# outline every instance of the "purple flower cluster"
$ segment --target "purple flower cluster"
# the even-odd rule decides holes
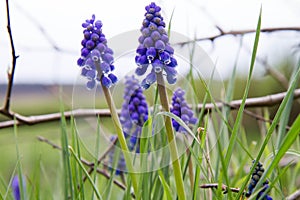
[[[96,85],[96,81],[101,81],[102,84],[108,88],[117,82],[117,77],[112,73],[110,72],[114,70],[113,60],[114,61],[112,49],[108,48],[107,43],[105,36],[102,32],[102,22],[99,20],[95,21],[95,15],[92,15],[92,19],[87,20],[81,25],[84,29],[83,33],[84,37],[81,43],[82,47],[81,52],[81,56],[76,63],[81,67],[81,75],[88,79],[87,86],[88,89],[93,89]]]
[[[138,80],[133,76],[127,76],[125,81],[124,98],[124,103],[123,101],[120,117],[120,121],[122,125],[124,134],[126,138],[130,137],[129,142],[129,150],[133,150],[141,133],[142,127],[148,118],[148,108],[145,96],[144,97],[143,91],[140,85]]]
[[[193,112],[185,100],[185,96],[184,98],[185,92],[180,88],[178,88],[174,93],[172,98],[172,102],[171,113],[172,113],[180,118],[184,121],[186,125],[192,125],[196,124],[197,120],[198,119],[194,117]],[[175,130],[181,132],[185,133],[186,131],[178,122],[173,119],[172,118],[172,123]]]
[[[151,4],[145,7],[146,11],[144,21],[143,21],[141,30],[142,36],[139,37],[139,45],[136,51],[138,55],[135,57],[135,61],[138,66],[136,70],[136,74],[140,76],[146,73],[147,69],[150,64],[153,66],[151,71],[142,82],[141,84],[143,88],[148,89],[156,80],[156,73],[160,73],[163,71],[165,71],[168,83],[173,85],[176,81],[176,76],[177,72],[175,68],[177,65],[177,60],[173,57],[174,49],[170,45],[169,38],[165,29],[165,23],[160,13],[161,8],[152,2]]]
[[[249,185],[248,186],[248,190],[246,196],[249,197],[250,197],[253,192],[253,191],[255,187],[259,181],[264,172],[264,170],[263,166],[259,161],[251,177],[251,180]],[[264,193],[269,187],[268,182],[268,180],[266,180],[263,184],[262,188],[258,194],[256,198],[256,200],[258,200]],[[268,196],[270,195],[265,194],[265,196],[261,199],[264,200],[272,200],[272,197]],[[253,164],[255,161],[256,160],[253,160]]]

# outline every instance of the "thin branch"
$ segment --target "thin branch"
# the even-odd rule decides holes
[[[250,111],[245,109],[243,112],[245,112],[243,113],[257,120],[264,122],[272,123],[274,121],[271,119],[267,119],[262,116]],[[286,126],[286,129],[289,130],[290,128],[290,126]],[[224,104],[228,105],[229,107],[230,105],[224,102]],[[238,108],[239,107],[235,108],[238,109]]]
[[[59,146],[53,143],[49,140],[41,136],[37,136],[37,139],[42,142],[46,143],[53,147],[55,149],[61,150],[63,149]]]
[[[287,92],[281,92],[283,93],[279,93],[270,95],[263,96],[261,97],[249,98],[246,100],[245,107],[249,108],[258,107],[270,107],[275,105],[281,103],[284,98],[285,97]],[[229,102],[228,106],[232,107],[230,108],[233,109],[238,109],[241,104],[242,100],[235,100],[230,102]],[[294,99],[296,99],[300,97],[300,89],[296,89],[294,92]],[[224,105],[224,103],[217,103],[218,108],[222,108]],[[199,105],[199,109],[201,106],[202,105]]]
[[[299,189],[292,194],[287,197],[286,200],[296,200],[300,198],[300,189]]]
[[[55,144],[49,140],[41,136],[38,136],[37,138],[38,140],[47,144],[51,146],[55,149],[61,150],[62,148],[59,146]],[[97,173],[102,175],[106,178],[109,179],[111,178],[109,174],[105,171],[97,168],[96,171]],[[126,186],[123,185],[123,184],[116,180],[113,180],[113,183],[120,188],[125,191],[126,190]],[[93,170],[94,168],[94,163],[86,161],[85,159],[81,159],[81,162],[85,165],[92,168]],[[131,195],[134,197],[134,194]]]
[[[238,30],[234,31],[224,31],[217,26],[217,28],[220,32],[221,33],[212,36],[199,38],[192,40],[187,41],[183,42],[173,44],[182,46],[187,44],[195,42],[200,41],[210,40],[213,41],[218,38],[230,35],[235,36],[239,35],[243,35],[253,33],[254,33],[257,31],[254,29]],[[275,28],[263,28],[262,27],[261,32],[271,33],[269,32],[289,31],[300,31],[300,27],[277,27]]]
[[[282,85],[284,89],[288,89],[289,85],[289,82],[285,76],[273,67],[268,63],[266,58],[262,58],[258,56],[256,57],[256,61],[262,64],[265,69],[267,74],[268,74],[275,79],[278,83]],[[252,52],[251,48],[248,45],[247,47],[244,43],[243,47],[247,52],[251,54]]]
[[[27,18],[35,25],[42,35],[51,46],[54,50],[59,52],[63,50],[56,44],[56,43],[53,38],[49,35],[41,24],[41,23],[38,22],[38,18],[31,15],[30,12],[28,12],[20,6],[21,5],[16,4],[16,8],[19,9],[20,13],[21,13]]]
[[[111,144],[106,150],[100,158],[98,159],[96,165],[95,163],[91,163],[94,165],[90,166],[90,168],[88,172],[89,175],[91,175],[95,168],[95,164],[97,167],[102,161],[103,160],[104,160],[107,155],[112,149],[115,145],[117,141],[118,138],[116,137],[112,142]],[[85,182],[87,178],[87,176],[84,176],[83,178],[83,182]]]
[[[15,69],[16,65],[16,61],[18,57],[16,55],[13,38],[11,28],[10,19],[9,2],[10,1],[6,0],[7,22],[7,30],[9,35],[11,48],[12,54],[12,63],[11,70],[8,71],[8,83],[6,96],[4,106],[1,110],[1,113],[6,115],[7,116],[12,117],[10,114],[10,105],[11,93],[13,84]]]
[[[16,123],[17,125],[25,125],[23,124],[32,125],[47,122],[60,120],[61,113],[57,113],[45,114],[41,115],[29,116],[28,117],[20,115],[16,113],[13,113],[13,116],[16,117],[16,122],[14,120],[10,120],[2,122],[0,122],[0,128],[4,128],[11,127]],[[286,92],[276,94],[253,98],[247,98],[245,105],[246,108],[263,107],[270,107],[279,104],[285,98]],[[77,117],[93,117],[98,115],[102,117],[110,117],[111,115],[109,109],[78,109],[64,112],[64,116],[68,119],[72,116]],[[235,100],[228,103],[220,102],[216,102],[216,106],[212,103],[208,103],[204,105],[199,103],[198,110],[205,109],[205,111],[210,110],[217,108],[221,109],[226,106],[230,107],[231,110],[238,109],[241,104],[242,100]],[[300,98],[300,88],[294,91],[294,99]],[[256,115],[255,118],[261,120]],[[120,110],[117,111],[120,113]]]
[[[239,193],[240,189],[241,188],[230,188],[224,184],[222,184],[221,188],[224,194],[227,193],[228,193],[229,189],[232,192]],[[207,189],[216,189],[220,186],[219,185],[218,183],[212,183],[210,184],[203,184],[199,186],[200,188]]]

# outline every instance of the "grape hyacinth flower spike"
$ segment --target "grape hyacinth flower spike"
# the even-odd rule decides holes
[[[95,15],[92,15],[92,19],[87,20],[82,24],[84,37],[82,41],[81,57],[77,60],[77,64],[81,67],[81,74],[88,79],[87,86],[88,89],[93,89],[96,85],[97,81],[101,83],[101,87],[110,111],[113,124],[118,137],[119,142],[125,159],[127,168],[131,177],[132,183],[133,188],[136,195],[137,199],[139,199],[137,178],[133,171],[133,165],[131,156],[126,152],[129,152],[127,144],[122,130],[122,126],[120,122],[117,110],[112,97],[111,93],[109,89],[113,84],[117,82],[117,78],[112,72],[114,69],[113,61],[114,63],[113,52],[107,45],[107,41],[104,34],[102,32],[102,22],[99,20],[95,21]]]
[[[12,186],[11,184],[12,188],[13,194],[15,200],[20,200],[21,198],[21,192],[19,178],[17,174],[16,177],[15,175],[12,181]],[[23,189],[25,189],[25,182],[23,178]]]
[[[144,75],[150,64],[152,67],[149,74],[142,80],[141,85],[144,89],[148,89],[152,84],[156,82],[161,104],[164,111],[168,112],[170,111],[167,93],[163,77],[165,74],[168,84],[175,84],[177,72],[175,68],[177,65],[177,60],[173,57],[174,49],[170,45],[169,38],[165,29],[165,23],[160,13],[161,8],[153,2],[151,4],[145,7],[146,13],[140,30],[142,34],[138,39],[139,45],[136,51],[137,55],[134,60],[138,66],[135,72],[138,76]],[[168,145],[171,153],[170,155],[172,162],[175,177],[175,181],[177,193],[179,199],[185,200],[186,196],[181,168],[178,157],[177,146],[176,142],[173,142],[174,138],[171,117],[165,116],[165,128],[168,141],[170,145]]]
[[[133,150],[138,143],[138,139],[141,135],[142,127],[148,119],[148,107],[145,96],[144,97],[143,91],[140,85],[138,80],[133,76],[126,76],[125,79],[124,100],[121,111],[120,117],[120,121],[122,125],[124,133],[126,138],[129,137],[129,150]],[[135,150],[138,152],[138,145]]]
[[[172,113],[180,118],[184,121],[186,125],[195,125],[198,119],[193,116],[193,112],[186,102],[185,97],[184,98],[185,92],[180,88],[179,88],[175,90],[175,91],[172,98],[172,104],[171,113]],[[172,119],[172,123],[175,130],[179,132],[186,133],[186,131],[176,120]]]
[[[259,181],[265,170],[264,170],[263,166],[259,161],[253,173],[252,174],[250,182],[248,186],[248,190],[246,194],[246,197],[250,197],[253,192],[253,191],[255,187]],[[258,200],[264,193],[269,187],[268,182],[268,180],[266,180],[262,185],[262,190],[261,188],[256,198],[256,200]],[[265,194],[262,199],[263,200],[272,200],[272,197],[268,196],[270,195]],[[256,160],[253,160],[253,164],[255,161]]]
[[[112,86],[113,84],[117,82],[117,78],[112,72],[114,69],[113,61],[114,61],[113,55],[113,51],[107,45],[107,41],[104,34],[102,32],[102,22],[99,20],[95,21],[95,15],[92,15],[92,19],[87,20],[81,25],[84,29],[83,33],[84,37],[81,43],[82,47],[81,52],[81,56],[76,63],[81,67],[81,75],[89,79],[86,85],[88,89],[93,89],[96,85],[97,81],[101,82],[104,86],[108,88]]]
[[[142,82],[142,87],[147,90],[157,79],[157,74],[160,73],[165,72],[167,80],[169,84],[174,84],[176,81],[176,76],[177,72],[175,68],[177,65],[177,60],[173,57],[174,49],[170,45],[169,38],[165,29],[165,23],[160,13],[161,8],[154,3],[152,3],[145,7],[146,11],[144,20],[142,24],[142,28],[140,30],[142,34],[138,39],[139,45],[136,51],[138,55],[135,57],[135,61],[138,66],[136,70],[136,74],[140,76],[145,74],[147,70],[149,65],[153,65],[151,71]]]

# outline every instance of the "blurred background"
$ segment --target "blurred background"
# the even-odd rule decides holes
[[[73,84],[79,70],[76,65],[76,61],[80,54],[82,35],[82,29],[81,24],[93,14],[104,23],[103,30],[108,39],[112,38],[125,32],[139,29],[145,12],[144,8],[150,1],[133,0],[122,2],[116,0],[106,1],[96,1],[92,0],[80,1],[63,0],[41,1],[31,0],[25,1],[11,0],[10,5],[11,23],[16,52],[20,56],[17,61],[17,68],[15,76],[15,83],[22,84]],[[184,1],[176,0],[156,1],[162,8],[163,16],[168,24],[174,10],[171,30],[182,34],[191,39],[212,36],[220,33],[217,27],[225,31],[252,29],[256,28],[260,7],[262,7],[262,28],[287,27],[300,27],[299,15],[300,2],[296,0],[281,1],[277,0],[273,1],[269,0],[263,1],[252,0],[244,1],[233,0],[227,1],[200,1],[190,0]],[[283,32],[265,33],[261,35],[258,52],[258,56],[267,60],[272,66],[277,67],[281,63],[286,63],[293,60],[291,56],[292,47],[299,42],[299,33],[293,31]],[[216,65],[223,77],[230,77],[240,43],[241,37],[236,37],[228,35],[212,41],[205,41],[198,43],[208,54]],[[6,26],[7,22],[5,6],[5,1],[1,1],[0,6],[2,15],[0,23],[0,52],[1,58],[0,83],[5,84],[7,80],[6,73],[11,64],[11,56],[10,45]],[[242,39],[245,48],[240,53],[237,66],[240,72],[246,74],[249,63],[250,52],[253,45],[254,34],[247,34]],[[255,69],[256,77],[264,77],[264,69],[258,65]]]

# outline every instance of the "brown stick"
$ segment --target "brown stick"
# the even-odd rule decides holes
[[[287,197],[286,200],[296,200],[300,198],[300,189],[299,189],[292,194]]]
[[[53,143],[47,139],[41,136],[38,136],[37,139],[42,142],[46,143],[51,146],[55,149],[61,150],[61,147]],[[106,178],[109,179],[111,178],[109,174],[107,174],[107,172],[103,170],[97,169],[96,168],[97,173],[102,175]],[[94,163],[86,161],[85,159],[81,159],[81,162],[85,165],[89,167],[91,167],[91,169],[94,169]],[[123,184],[116,180],[113,180],[113,183],[123,190],[126,190],[126,188]]]
[[[196,39],[183,42],[177,43],[174,45],[180,45],[182,46],[191,43],[195,42],[200,41],[210,40],[213,41],[218,38],[229,35],[237,36],[238,35],[243,35],[253,33],[257,32],[256,31],[255,29],[239,30],[233,31],[223,31],[222,29],[218,29],[221,30],[220,33],[213,36],[198,38]],[[263,28],[259,31],[262,32],[268,33],[272,32],[285,31],[300,31],[300,27],[278,27],[276,28]]]
[[[117,141],[118,138],[115,138],[112,142],[112,143],[106,150],[103,154],[97,161],[96,166],[98,166],[107,155],[112,149],[115,145]],[[91,166],[90,170],[89,168],[88,174],[91,175],[95,168],[95,164],[93,162],[93,166]],[[87,178],[87,176],[84,176],[83,178],[83,182],[85,182]]]
[[[9,35],[11,48],[12,54],[12,63],[11,70],[9,70],[8,75],[8,83],[6,96],[3,108],[1,109],[1,113],[5,114],[10,117],[13,118],[12,114],[11,116],[10,113],[10,105],[11,93],[13,84],[15,69],[16,65],[16,61],[18,57],[16,55],[13,38],[11,29],[10,20],[9,2],[10,1],[6,0],[6,4],[7,20],[7,30]]]
[[[222,184],[221,188],[224,193],[227,193],[228,191],[229,190],[236,193],[239,193],[240,189],[241,188],[230,188],[224,184]],[[200,188],[207,189],[217,189],[218,187],[218,183],[213,183],[209,184],[203,184],[199,186]]]
[[[246,101],[245,106],[246,108],[263,107],[269,107],[281,103],[287,92],[282,92],[284,93],[279,93],[271,95],[263,96],[264,97],[248,98]],[[15,116],[17,120],[17,125],[22,125],[26,124],[31,125],[47,122],[60,120],[61,113],[55,113],[39,115],[25,117],[16,113],[12,115]],[[111,117],[109,109],[77,109],[73,110],[64,112],[64,116],[69,119],[71,116],[78,117],[93,117],[99,115],[102,117]],[[235,100],[228,103],[218,102],[216,104],[216,108],[213,103],[208,103],[203,106],[203,104],[199,104],[198,107],[199,110],[203,109],[207,110],[211,110],[217,108],[221,109],[226,106],[230,107],[231,110],[238,109],[241,104],[242,100]],[[0,129],[3,128],[12,127],[16,121],[12,120],[7,120],[9,121],[0,122]],[[300,89],[296,89],[294,92],[294,99],[300,98]],[[259,119],[261,118],[256,118]]]

